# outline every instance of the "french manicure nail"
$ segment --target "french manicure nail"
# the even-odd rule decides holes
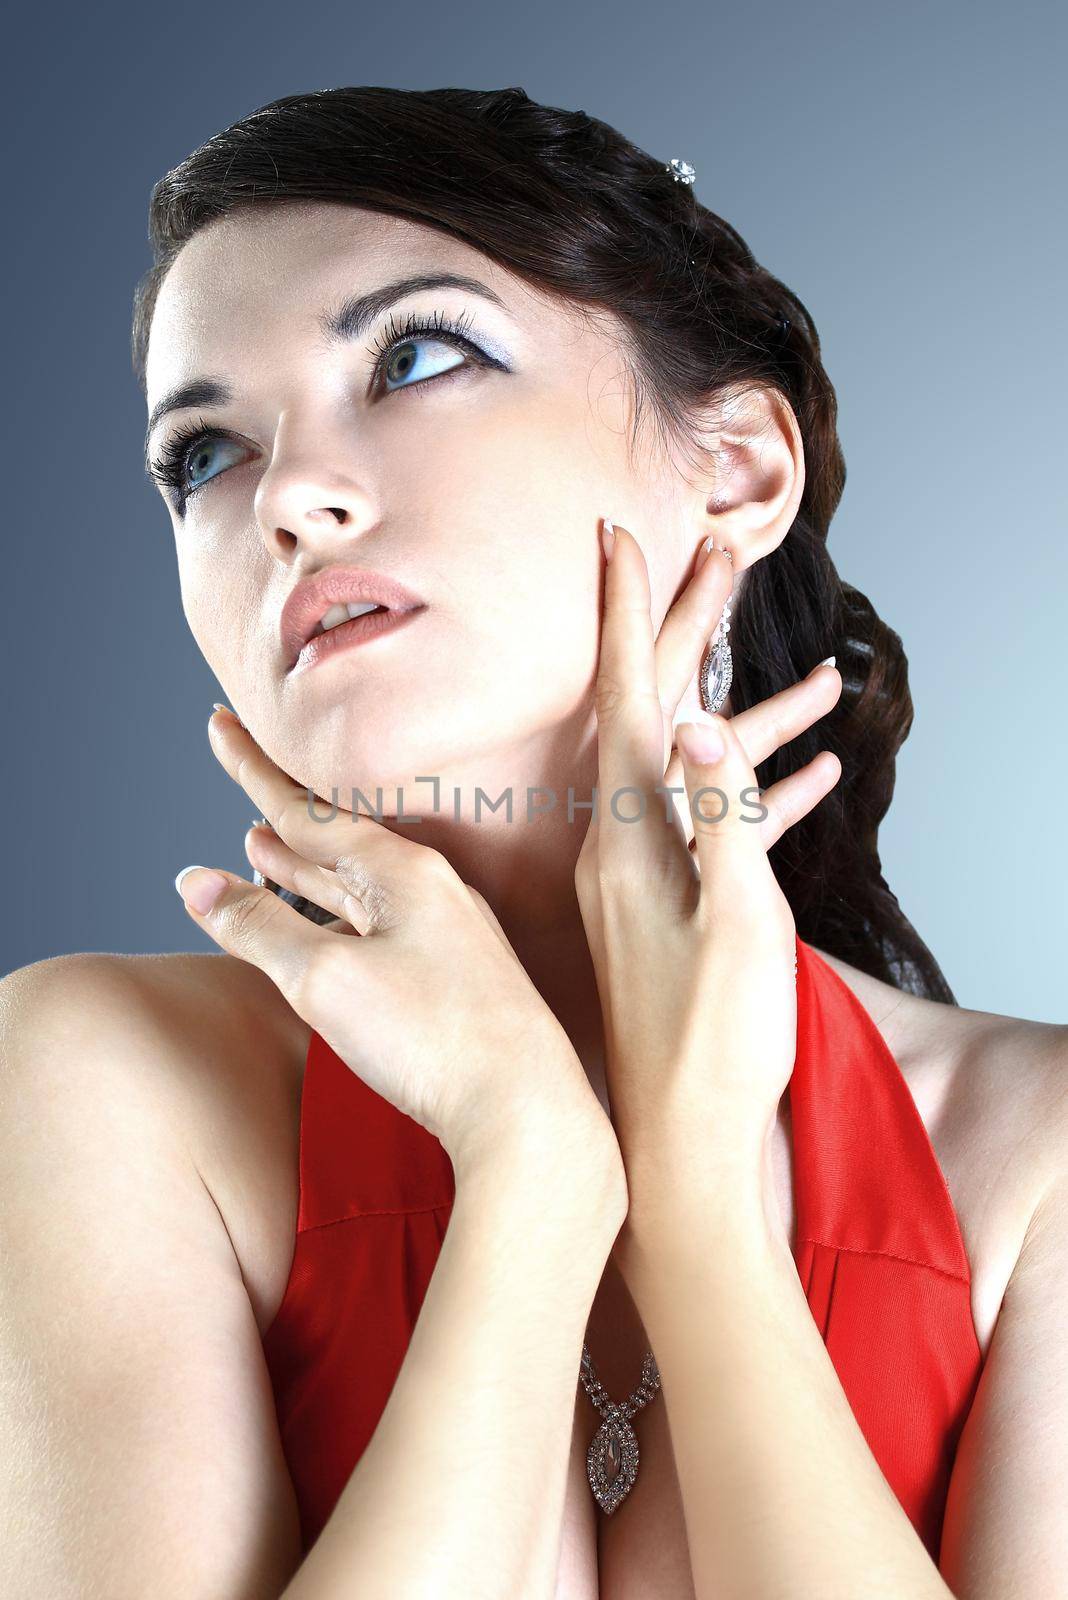
[[[227,879],[215,871],[194,864],[183,868],[175,877],[175,888],[187,905],[203,916],[210,910],[227,886]],[[203,871],[207,874],[205,879],[192,882],[187,889],[182,889],[183,881],[190,872]]]
[[[610,560],[614,549],[615,537],[614,523],[605,517],[602,528],[602,544],[604,549],[606,560]]]
[[[834,655],[830,655],[818,664],[818,666],[829,665],[833,667],[836,663],[836,658]]]
[[[213,705],[213,711],[220,711],[234,720],[244,728],[245,726],[241,720],[233,710],[224,704],[216,701]]]

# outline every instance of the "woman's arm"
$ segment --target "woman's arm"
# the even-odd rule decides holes
[[[596,1158],[588,1164],[578,1140],[546,1125],[541,1134],[499,1131],[480,1169],[457,1173],[457,1201],[403,1366],[373,1438],[316,1544],[285,1594],[285,1600],[398,1600],[409,1595],[444,1600],[552,1600],[559,1558],[567,1469],[584,1328],[622,1213]]]
[[[701,1151],[665,1151],[661,1199],[621,1251],[621,1269],[656,1353],[680,1482],[697,1600],[767,1600],[789,1594],[832,1600],[949,1600],[951,1593],[867,1445],[806,1301],[787,1243],[770,1212],[775,1203],[769,1157],[761,1195],[748,1174],[717,1160],[715,1173],[688,1185],[695,1172],[708,1166]],[[996,1590],[959,1590],[961,1600],[984,1600]]]
[[[376,1432],[315,1546],[300,1566],[296,1504],[281,1449],[260,1336],[229,1235],[190,1149],[190,1075],[217,1069],[210,1055],[190,1064],[144,985],[122,964],[97,955],[42,962],[1,983],[0,1168],[0,1591],[63,1600],[139,1600],[148,1593],[184,1600],[344,1600],[350,1597],[552,1596],[558,1554],[568,1449],[584,1323],[625,1207],[625,1196],[589,1118],[562,1124],[532,1113],[513,1128],[491,1128],[457,1177],[456,1203],[410,1347]],[[234,1039],[220,1038],[217,1071]]]
[[[1068,1447],[1068,1345],[1064,1333],[1068,1269],[1068,1105],[1063,1090],[1068,1064],[1065,1057],[1058,1102],[1051,1101],[1047,1122],[1014,1157],[1052,1174],[1026,1231],[954,1461],[937,1567],[881,1471],[858,1425],[808,1306],[778,1217],[769,1159],[760,1197],[742,1172],[725,1172],[710,1186],[704,1146],[665,1153],[655,1223],[651,1208],[632,1236],[629,1220],[620,1231],[628,1284],[658,1359],[682,1494],[697,1596],[766,1600],[786,1594],[844,1600],[905,1596],[910,1600],[1068,1600]]]

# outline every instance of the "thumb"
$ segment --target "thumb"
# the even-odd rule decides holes
[[[223,950],[262,969],[287,998],[294,996],[323,936],[307,919],[273,892],[220,869],[191,865],[179,871],[174,884],[190,916]]]
[[[739,893],[744,896],[761,859],[767,856],[752,817],[745,816],[743,794],[749,789],[758,794],[755,775],[745,751],[729,720],[716,714],[706,724],[684,723],[677,728],[677,740],[694,834],[694,850],[702,879],[702,898],[723,895],[728,903]]]

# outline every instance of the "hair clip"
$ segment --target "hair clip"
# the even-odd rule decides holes
[[[665,168],[665,171],[671,173],[675,181],[690,185],[694,183],[696,176],[696,170],[690,163],[679,158],[673,158]]]

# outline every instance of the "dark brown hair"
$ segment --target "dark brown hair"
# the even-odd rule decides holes
[[[832,652],[845,686],[834,711],[760,764],[757,780],[765,789],[829,747],[843,763],[838,785],[773,847],[769,857],[802,939],[903,990],[955,1004],[944,975],[883,878],[876,836],[893,794],[896,756],[911,727],[913,710],[902,643],[862,593],[841,579],[826,546],[829,526],[843,491],[846,470],[836,428],[836,395],[822,363],[818,333],[802,301],[757,261],[741,236],[658,161],[595,117],[533,102],[520,88],[485,91],[446,88],[420,91],[361,85],[292,95],[263,106],[207,141],[153,186],[148,230],[155,260],[134,293],[133,366],[143,389],[149,328],[159,286],[177,252],[203,226],[240,208],[296,201],[344,203],[402,217],[458,238],[533,285],[591,316],[607,311],[617,319],[635,392],[633,442],[644,420],[699,460],[697,417],[724,389],[775,386],[793,407],[805,446],[806,482],[796,519],[779,549],[746,570],[734,607],[732,709],[741,711],[795,682]],[[319,908],[279,890],[315,920],[326,920]]]

